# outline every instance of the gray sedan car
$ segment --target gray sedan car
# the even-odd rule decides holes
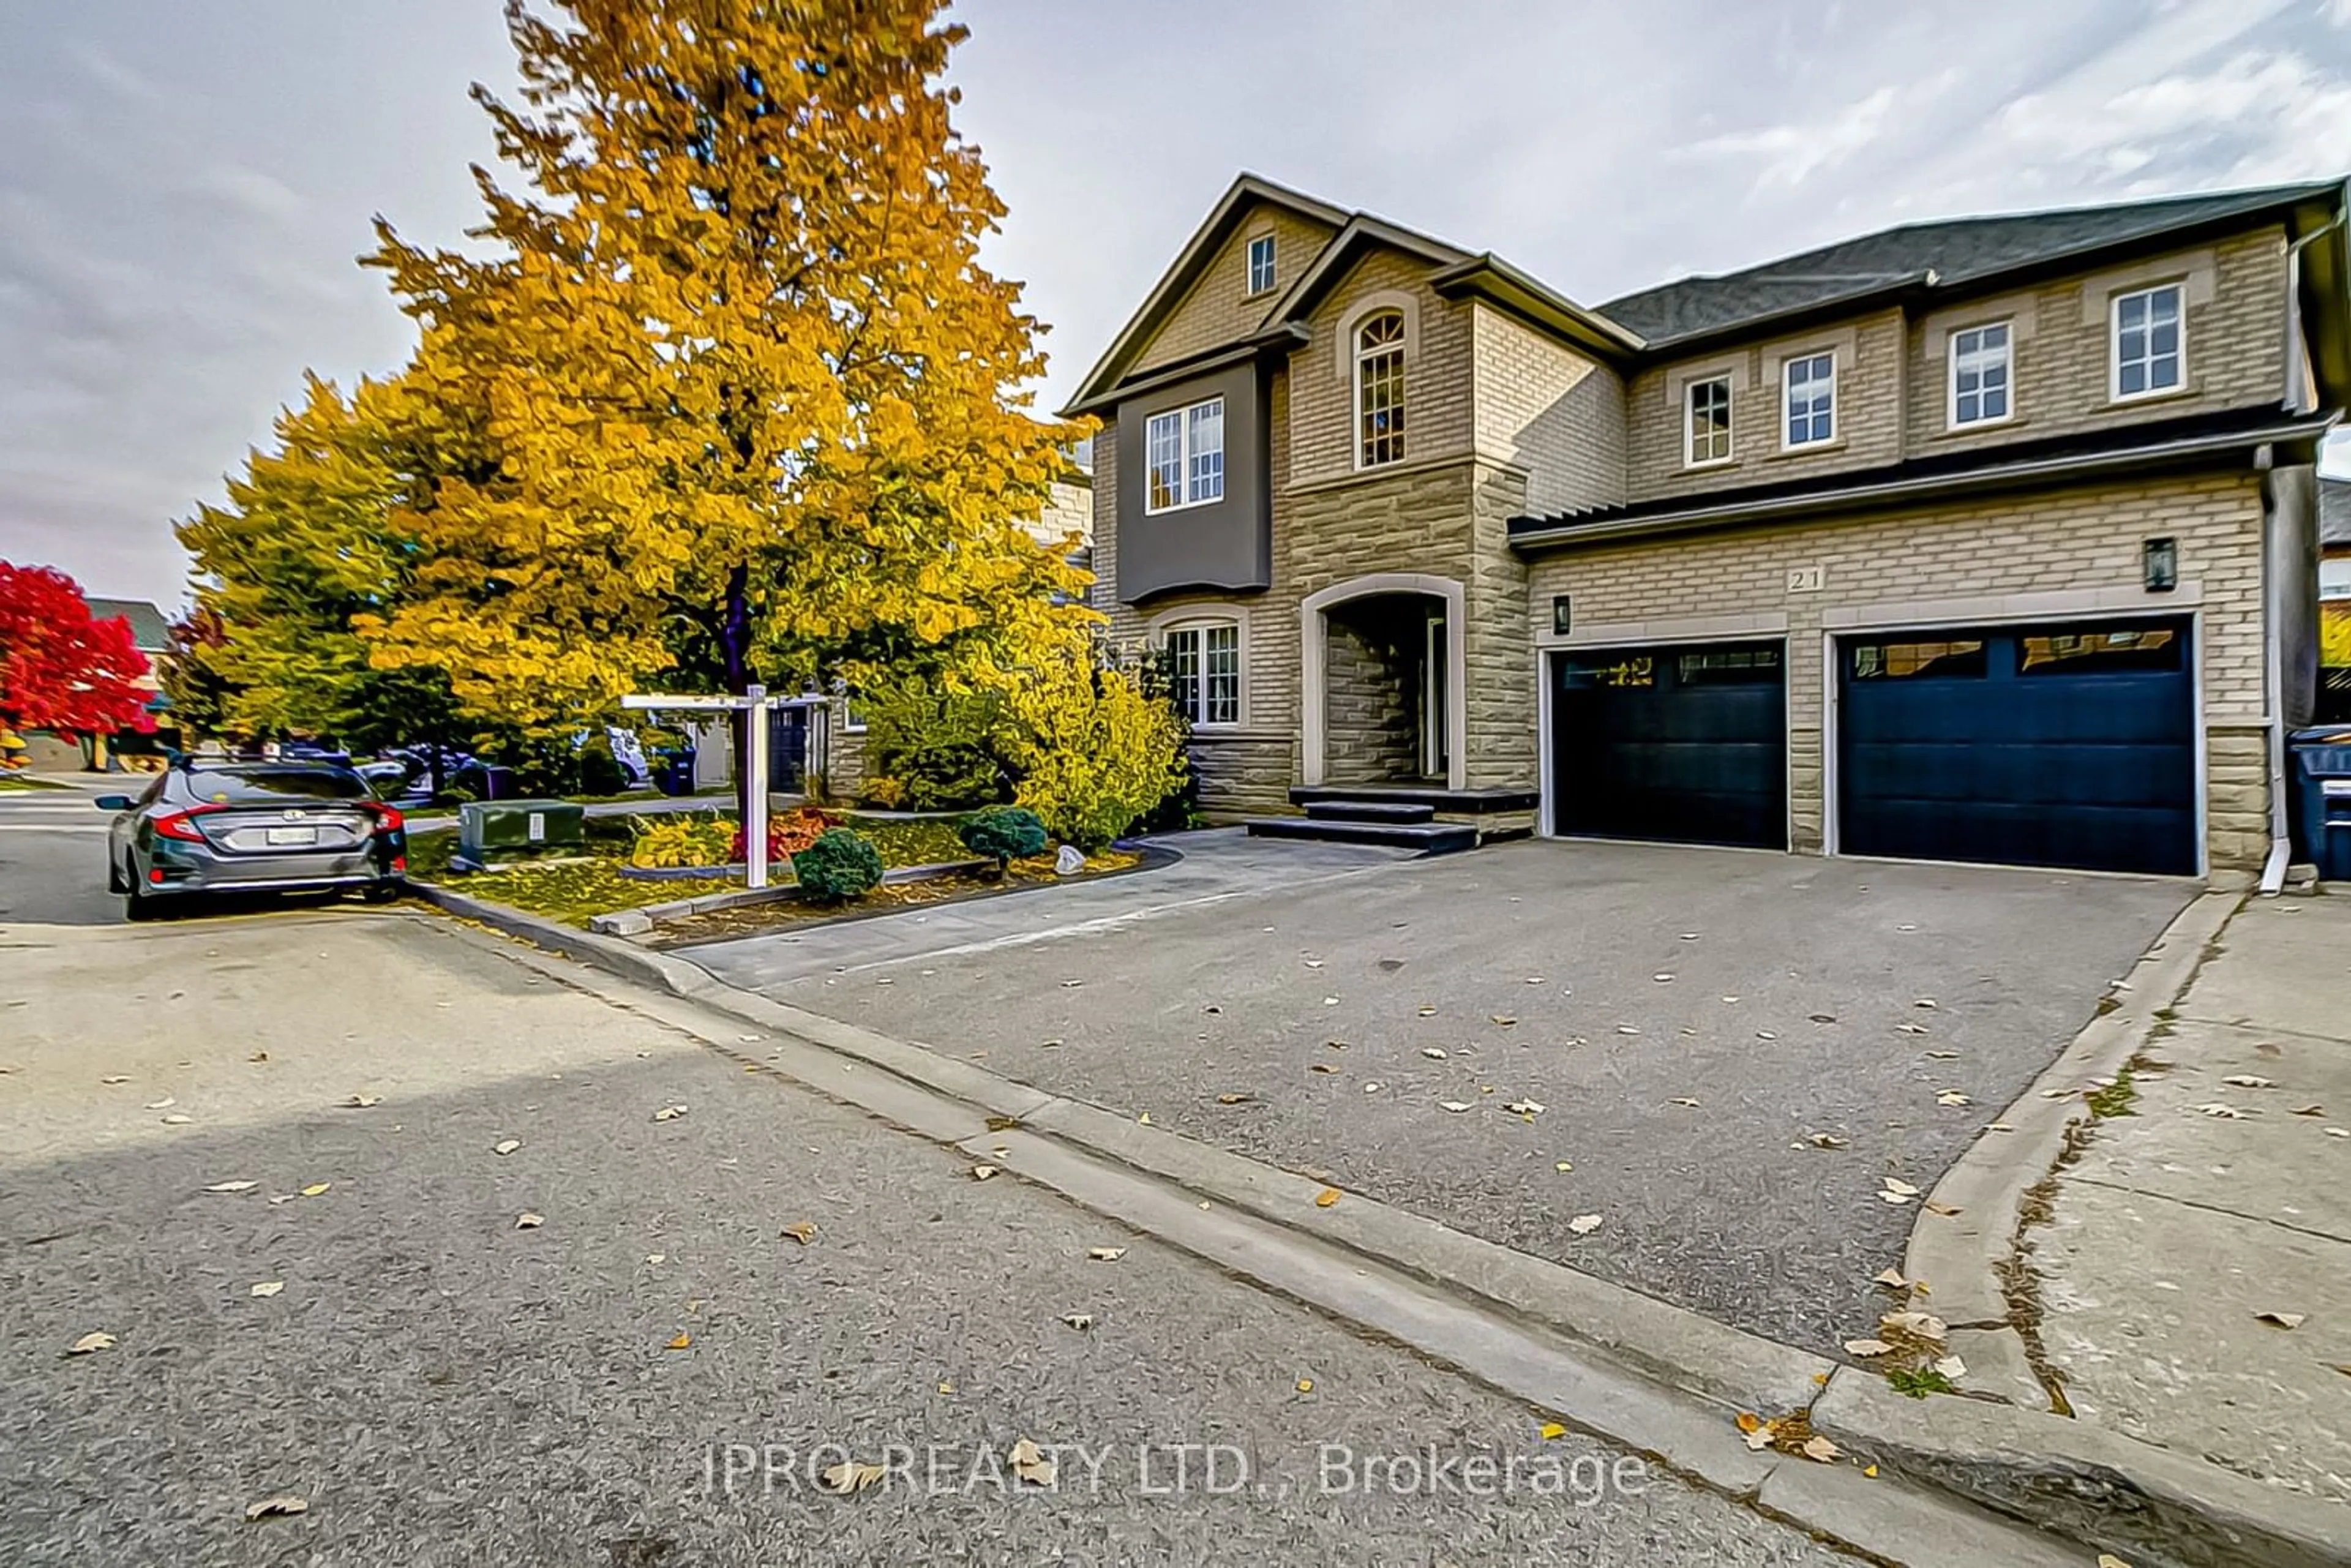
[[[97,807],[118,813],[108,831],[110,890],[124,894],[129,919],[152,919],[176,900],[202,893],[354,890],[373,900],[390,899],[402,890],[407,867],[405,827],[401,811],[378,799],[367,781],[349,768],[318,763],[207,764],[183,760],[165,769],[140,797],[100,796]]]

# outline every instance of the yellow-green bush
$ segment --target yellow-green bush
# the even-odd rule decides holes
[[[1169,705],[1152,696],[1128,671],[1097,668],[1088,645],[1075,638],[1040,649],[1003,687],[1007,716],[1002,745],[1021,776],[1015,802],[1032,810],[1054,836],[1091,852],[1125,833],[1181,784],[1184,777],[1181,725]]]
[[[679,813],[659,819],[635,819],[635,834],[628,857],[630,865],[643,869],[666,869],[723,865],[727,863],[731,840],[736,831],[734,823]]]

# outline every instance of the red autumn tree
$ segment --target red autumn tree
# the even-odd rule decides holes
[[[129,727],[148,727],[145,706],[149,694],[136,684],[149,667],[125,619],[93,622],[82,591],[70,577],[52,568],[17,566],[0,560],[0,720],[13,727],[103,734]]]

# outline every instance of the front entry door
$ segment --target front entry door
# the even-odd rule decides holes
[[[1447,699],[1447,626],[1442,615],[1432,615],[1426,620],[1422,674],[1421,730],[1421,773],[1428,779],[1445,779],[1450,769],[1447,739],[1449,716]]]

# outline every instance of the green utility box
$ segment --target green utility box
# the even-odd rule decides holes
[[[466,802],[460,806],[460,840],[453,864],[462,870],[482,870],[494,864],[584,853],[583,807],[561,800],[523,800]]]

